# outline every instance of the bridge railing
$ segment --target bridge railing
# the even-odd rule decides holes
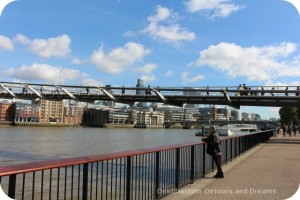
[[[0,167],[0,174],[1,186],[10,197],[20,200],[29,199],[79,199],[85,200],[90,199],[94,200],[101,199],[124,199],[129,200],[136,199],[140,200],[149,199],[159,199],[204,176],[215,168],[212,159],[205,153],[206,144],[200,141],[193,143],[138,150],[125,152],[65,159]],[[254,146],[269,139],[272,130],[242,136],[225,138],[221,142],[223,152],[222,160],[223,164],[228,162],[240,155]]]
[[[43,94],[66,94],[61,88],[65,89],[67,91],[72,94],[77,95],[104,95],[103,89],[114,95],[136,95],[137,93],[141,95],[155,95],[152,89],[159,91],[162,95],[171,96],[220,96],[224,95],[225,90],[229,96],[241,96],[245,95],[264,96],[299,96],[300,92],[300,86],[247,86],[246,91],[243,87],[233,86],[227,86],[199,87],[158,87],[119,87],[97,86],[83,86],[61,85],[40,84],[20,83],[4,82],[0,82],[0,94],[8,94],[10,90],[12,93],[19,94],[35,94],[31,89],[33,89],[37,92]],[[151,90],[151,94],[146,92],[147,90]]]

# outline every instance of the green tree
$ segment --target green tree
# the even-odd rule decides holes
[[[299,111],[297,107],[282,107],[281,109],[280,107],[279,113],[281,120],[281,122],[285,124],[289,124],[293,123],[294,124],[298,124],[299,120],[299,115],[298,111]]]

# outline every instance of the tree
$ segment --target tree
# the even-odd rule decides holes
[[[293,123],[294,124],[298,124],[299,120],[299,114],[298,110],[299,111],[297,107],[282,107],[284,108],[280,108],[279,113],[281,120],[281,122],[285,124],[289,124]]]

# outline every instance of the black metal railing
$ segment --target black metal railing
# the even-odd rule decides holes
[[[133,151],[100,155],[41,162],[0,167],[0,174],[1,186],[9,197],[20,200],[33,200],[37,199],[78,200],[117,199],[135,200],[154,199],[159,199],[200,178],[203,177],[214,169],[213,159],[205,153],[206,143],[199,142]],[[269,139],[272,134],[272,130],[242,136],[224,138],[221,142],[223,152],[222,157],[222,163],[225,164],[248,150],[254,146]]]

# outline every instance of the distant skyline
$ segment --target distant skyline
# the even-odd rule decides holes
[[[299,49],[300,37],[300,17],[296,8],[285,0],[184,0],[180,1],[168,0],[139,1],[133,0],[91,0],[87,1],[79,0],[19,0],[8,4],[1,13],[0,20],[0,81],[8,81],[61,84],[82,85],[92,85],[135,86],[138,78],[143,79],[146,85],[170,87],[237,86],[242,83],[253,86],[284,85],[300,86],[300,53]],[[278,117],[278,108],[241,107],[241,112],[247,112],[260,114],[262,118]],[[63,80],[61,75],[63,69]]]

